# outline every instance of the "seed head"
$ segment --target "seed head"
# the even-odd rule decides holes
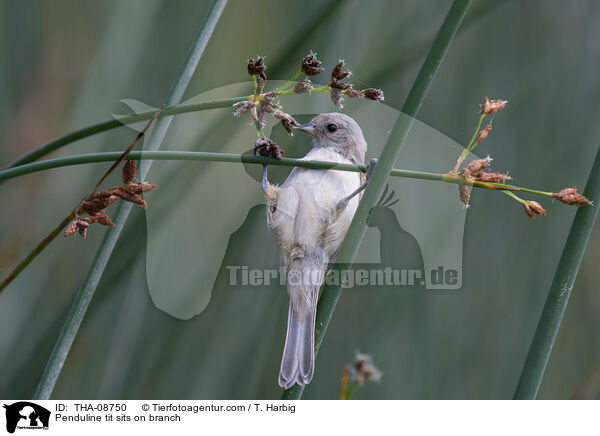
[[[114,227],[115,225],[108,215],[102,213],[98,213],[90,217],[85,219],[85,220],[91,224],[92,223],[97,223],[106,226],[110,227]]]
[[[590,200],[585,197],[577,192],[577,187],[571,188],[566,188],[557,193],[553,193],[552,197],[557,199],[562,202],[569,205],[574,205],[580,207],[584,205],[591,204]]]
[[[508,175],[497,172],[492,173],[481,171],[479,172],[478,172],[476,176],[476,180],[484,182],[502,183],[511,178]]]
[[[115,201],[118,197],[114,195],[114,191],[112,191],[110,196],[106,197],[99,198],[95,198],[87,201],[83,201],[80,208],[80,213],[86,213],[92,215],[100,212],[107,208],[111,203]]]
[[[139,194],[135,194],[131,192],[127,189],[118,189],[114,191],[115,195],[124,200],[138,205],[146,209],[147,204],[142,198]]]
[[[382,375],[381,371],[377,368],[376,368],[370,355],[360,353],[356,353],[355,361],[353,368],[353,378],[358,385],[362,385],[368,381],[378,381],[381,379]]]
[[[277,119],[281,121],[281,123],[290,136],[293,136],[293,127],[300,124],[290,115],[280,110],[276,110],[273,115]]]
[[[303,58],[301,66],[301,70],[305,73],[304,74],[310,77],[314,76],[324,71],[324,68],[320,68],[321,62],[317,58],[317,54],[311,51],[308,55]]]
[[[75,220],[68,225],[66,229],[65,228],[64,236],[67,237],[74,235],[77,230],[77,221]]]
[[[333,103],[339,108],[343,108],[342,100],[342,91],[338,89],[334,88],[331,88],[330,93],[330,97]]]
[[[126,187],[127,192],[128,192],[134,195],[139,195],[143,193],[149,192],[156,188],[157,184],[151,184],[147,182],[140,182],[142,183],[130,184],[130,185]]]
[[[252,58],[248,59],[247,68],[248,72],[250,76],[258,76],[262,78],[262,79],[266,81],[266,77],[265,73],[266,67],[263,56],[257,56],[256,60]]]
[[[468,207],[470,198],[470,190],[469,186],[465,185],[458,185],[459,194],[459,198],[462,203],[466,206]]]
[[[361,92],[365,98],[376,101],[380,102],[384,101],[384,95],[382,90],[380,89],[372,88],[368,88],[361,91]]]
[[[134,161],[132,160],[127,160],[124,166],[122,172],[122,176],[123,182],[126,186],[127,185],[133,182],[135,178],[136,174],[136,166]]]
[[[234,113],[234,116],[240,116],[246,113],[252,109],[255,105],[256,104],[252,101],[246,100],[233,104],[233,107],[237,109]]]
[[[330,87],[335,89],[342,90],[346,90],[351,88],[352,86],[353,85],[344,82],[338,81],[333,81],[332,83],[331,81]]]
[[[490,100],[486,96],[483,104],[480,104],[481,112],[483,114],[492,114],[502,110],[508,101],[500,100]]]
[[[307,79],[306,80],[302,80],[297,82],[294,87],[294,93],[299,94],[303,94],[311,91],[313,87],[311,81]]]
[[[254,155],[259,154],[266,157],[272,157],[276,159],[281,159],[284,152],[285,151],[281,148],[273,141],[269,138],[259,138],[255,144],[254,151]]]
[[[358,98],[362,96],[361,92],[351,87],[343,91],[343,94],[348,97],[351,98]]]
[[[470,173],[471,175],[476,176],[479,172],[488,167],[492,160],[488,155],[488,157],[481,159],[474,160],[469,163],[466,168]]]
[[[334,67],[331,73],[330,79],[330,83],[333,82],[342,80],[347,77],[351,75],[351,71],[343,71],[344,66],[345,62],[344,60],[340,59],[336,65]]]
[[[542,216],[546,216],[547,214],[545,209],[538,202],[534,201],[527,201],[523,204],[525,212],[530,218],[534,218],[538,215]]]
[[[492,129],[492,125],[488,124],[485,128],[480,131],[477,136],[476,143],[478,144],[484,140]]]
[[[77,229],[80,235],[84,238],[86,238],[88,227],[89,229],[89,224],[87,221],[83,220],[78,220],[77,223]]]
[[[278,101],[278,95],[274,92],[271,92],[264,94],[260,100],[259,106],[259,110],[269,113],[273,113],[275,110],[280,108]]]

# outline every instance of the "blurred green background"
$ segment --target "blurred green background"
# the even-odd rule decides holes
[[[506,195],[474,191],[465,229],[462,291],[344,291],[318,357],[315,378],[305,391],[304,399],[336,399],[342,370],[358,350],[370,354],[383,373],[382,381],[356,390],[355,399],[498,399],[511,398],[575,211],[545,200],[548,217],[531,220]],[[492,154],[498,169],[507,169],[518,183],[554,191],[576,184],[582,189],[600,140],[598,117],[600,53],[600,3],[593,1],[475,0],[426,98],[418,118],[463,145],[470,137],[482,97],[508,99],[511,104],[494,120],[494,131],[478,152]],[[227,286],[220,275],[207,310],[188,322],[173,318],[153,306],[146,284],[144,255],[146,238],[144,212],[136,208],[113,255],[59,379],[52,398],[125,399],[157,398],[214,399],[280,398],[277,380],[287,312],[287,297],[281,288],[261,288],[251,293]],[[14,0],[0,3],[0,132],[2,165],[54,137],[125,111],[118,99],[131,97],[159,107],[167,94],[209,5],[201,1],[131,0],[126,2],[63,0],[46,3]],[[244,60],[258,53],[267,56],[269,77],[285,80],[296,71],[298,60],[312,48],[329,67],[340,57],[348,61],[356,87],[379,87],[385,91],[386,104],[399,109],[451,1],[447,0],[407,1],[232,1],[228,4],[188,90],[189,97],[219,86],[248,80]],[[0,398],[27,398],[33,394],[73,298],[87,270],[105,229],[93,229],[87,238],[58,239],[0,297]],[[52,170],[7,181],[0,186],[0,272],[3,276],[86,193],[107,167],[102,164]],[[540,398],[597,398],[600,393],[600,296],[597,291],[600,233],[594,229],[541,389]],[[135,137],[131,130],[122,128],[72,144],[54,155],[122,149]],[[254,256],[266,237],[262,215],[248,211],[262,231],[234,234],[232,256]],[[218,131],[205,139],[213,144],[226,132]],[[269,269],[277,260],[266,258],[261,260]]]

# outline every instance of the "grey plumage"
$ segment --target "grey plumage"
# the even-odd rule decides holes
[[[267,224],[273,234],[279,250],[280,263],[286,273],[287,287],[290,298],[286,339],[279,378],[279,385],[286,389],[297,383],[303,386],[311,381],[314,371],[314,342],[316,307],[320,288],[324,281],[328,266],[333,260],[343,240],[358,205],[359,198],[354,195],[360,191],[363,179],[361,174],[329,170],[318,170],[295,167],[281,187],[267,182],[265,170],[262,188],[267,201]],[[298,127],[313,135],[313,149],[302,159],[357,164],[364,164],[367,145],[359,126],[352,118],[340,113],[320,114],[309,123]]]

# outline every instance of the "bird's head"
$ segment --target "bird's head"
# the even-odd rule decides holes
[[[318,115],[308,123],[297,126],[294,128],[310,133],[313,137],[313,143],[315,147],[329,147],[348,158],[356,164],[363,166],[364,162],[367,145],[360,127],[351,117],[341,113],[325,113]]]

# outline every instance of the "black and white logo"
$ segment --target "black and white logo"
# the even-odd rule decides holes
[[[48,429],[50,414],[51,412],[45,408],[34,403],[25,401],[21,401],[8,405],[4,405],[6,417],[6,430],[10,433],[14,433],[16,429]]]

